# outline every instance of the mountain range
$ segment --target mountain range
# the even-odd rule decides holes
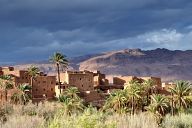
[[[166,49],[162,49],[158,48],[159,49],[151,50],[131,49],[127,49],[107,52],[96,54],[82,56],[70,58],[70,66],[68,70],[86,70],[93,71],[98,70],[107,75],[110,80],[111,80],[112,76],[123,76],[127,75],[142,76],[152,76],[161,77],[162,81],[166,81],[181,80],[179,79],[192,81],[192,50],[180,51],[182,50],[174,50],[174,51]],[[48,61],[42,61],[44,62],[25,64],[15,65],[16,68],[21,69],[25,69],[31,65],[32,64],[38,66],[43,71],[50,74],[54,74],[55,73],[55,69],[54,65],[47,62]]]

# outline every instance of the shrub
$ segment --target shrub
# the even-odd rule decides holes
[[[20,111],[22,111],[22,115],[26,115],[31,116],[37,115],[37,106],[31,103],[27,104],[26,106],[22,106],[22,110]]]
[[[12,105],[8,104],[4,104],[3,106],[0,106],[0,123],[5,123],[7,121],[8,115],[12,114],[14,110],[13,109]]]
[[[96,110],[98,109],[94,108],[88,108],[82,113],[77,114],[73,113],[72,115],[68,115],[67,113],[60,114],[62,113],[58,113],[53,120],[49,122],[48,127],[49,128],[115,128],[115,126],[116,126],[114,122],[111,122],[107,121],[106,115],[103,113]]]
[[[166,116],[163,122],[162,127],[165,128],[192,128],[192,114],[187,114],[181,113],[181,114],[173,116],[169,115]]]
[[[26,105],[13,105],[7,104],[1,107],[0,110],[1,127],[6,128],[63,128],[158,128],[158,123],[157,125],[156,119],[153,115],[147,112],[144,112],[133,115],[125,114],[118,114],[114,112],[109,111],[103,112],[91,106],[84,109],[83,112],[78,112],[72,111],[74,112],[69,115],[63,106],[63,103],[55,102],[48,102],[39,103],[39,106],[29,103]],[[173,116],[169,115],[166,115],[161,125],[161,128],[192,128],[192,114],[188,114],[182,113],[182,114]]]
[[[2,127],[5,128],[37,128],[42,126],[40,125],[42,125],[44,121],[43,118],[41,118],[37,116],[35,116],[31,117],[26,115],[22,116],[20,116],[13,114],[15,115],[11,115],[5,124],[4,123]]]
[[[47,121],[54,118],[54,115],[56,115],[57,111],[61,109],[62,107],[63,106],[59,103],[55,102],[51,102],[45,101],[44,103],[40,103],[38,106],[37,108],[36,106],[37,115],[40,117],[42,117]]]

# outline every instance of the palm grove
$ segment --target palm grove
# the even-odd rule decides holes
[[[158,123],[160,124],[163,118],[167,114],[175,115],[185,111],[187,113],[190,108],[192,108],[192,97],[191,95],[192,91],[192,87],[190,83],[186,81],[176,81],[174,87],[168,88],[171,95],[167,95],[158,94],[155,88],[155,84],[153,80],[148,80],[141,83],[141,82],[137,81],[133,81],[129,82],[129,84],[125,86],[123,90],[116,90],[109,94],[106,98],[105,104],[100,109],[99,107],[99,111],[106,112],[112,112],[120,114],[128,114],[133,115],[142,112],[149,112],[153,114],[156,118]],[[69,63],[65,55],[58,53],[54,53],[52,57],[48,60],[56,65],[56,69],[58,78],[58,83],[60,87],[60,95],[57,102],[61,102],[66,113],[70,115],[73,113],[80,112],[89,106],[89,105],[82,100],[79,96],[78,88],[74,87],[69,87],[63,92],[61,92],[60,70],[64,68],[65,69],[68,67]],[[29,74],[31,77],[31,81],[30,85],[28,84],[23,84],[18,86],[18,92],[13,94],[11,98],[11,102],[15,104],[20,104],[24,105],[32,99],[31,93],[33,85],[33,81],[39,73],[40,69],[32,65],[28,70]],[[11,76],[7,76],[3,75],[5,76],[1,76],[0,86],[2,90],[4,90],[6,96],[7,90],[13,88]]]

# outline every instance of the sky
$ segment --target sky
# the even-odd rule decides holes
[[[113,50],[117,50],[131,48],[139,48],[145,50],[160,48],[165,48],[173,50],[177,49],[182,50],[188,50],[192,49],[192,0],[114,0],[0,0],[0,64],[7,63],[11,63],[37,60],[47,60],[53,53],[57,51],[61,52],[69,57],[98,53]]]

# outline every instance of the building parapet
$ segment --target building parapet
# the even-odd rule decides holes
[[[92,73],[90,74],[94,73],[86,70],[82,71],[67,71],[64,73],[71,74],[83,74]]]
[[[142,83],[146,80],[149,80],[150,79],[154,81],[155,83],[154,84],[159,87],[161,87],[161,78],[148,76],[147,77],[143,77],[129,76],[124,76],[120,77],[114,77],[113,80],[113,84],[120,85],[129,85],[129,82],[133,80],[140,82],[138,83]]]

